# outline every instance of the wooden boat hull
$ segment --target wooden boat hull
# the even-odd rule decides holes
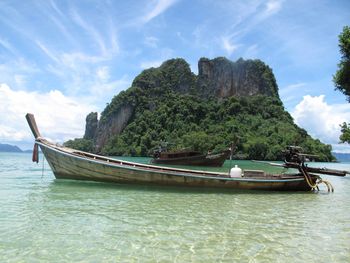
[[[168,159],[156,158],[152,159],[152,163],[156,164],[175,165],[186,165],[203,166],[218,167],[222,166],[225,161],[229,155],[231,151],[225,151],[217,154],[205,155],[191,156],[175,158],[166,158]]]
[[[302,176],[290,176],[287,178],[280,177],[272,178],[229,178],[227,174],[171,168],[148,165],[122,161],[82,152],[67,148],[61,147],[46,143],[39,139],[36,143],[39,145],[56,178],[109,182],[135,184],[149,184],[179,186],[205,187],[226,188],[238,189],[288,191],[308,191],[310,188]]]

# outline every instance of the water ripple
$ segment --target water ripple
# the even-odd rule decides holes
[[[350,262],[350,215],[348,211],[350,196],[350,180],[342,180],[348,178],[330,178],[336,189],[334,194],[320,193],[234,192],[181,188],[164,188],[144,186],[113,185],[109,184],[63,180],[55,180],[50,171],[45,170],[43,175],[41,167],[30,162],[30,155],[0,156],[0,262],[106,262],[286,262]]]

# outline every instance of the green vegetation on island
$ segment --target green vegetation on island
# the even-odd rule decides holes
[[[339,46],[341,55],[342,55],[340,63],[338,65],[338,69],[336,73],[333,77],[333,80],[337,89],[341,91],[347,98],[350,103],[350,26],[345,26],[342,32],[339,36]],[[341,125],[341,133],[340,140],[343,144],[344,142],[350,143],[350,125],[345,122]]]
[[[317,153],[322,160],[332,159],[329,146],[324,145],[308,136],[305,130],[299,128],[294,124],[290,115],[286,112],[278,99],[260,95],[251,97],[236,98],[232,97],[221,101],[215,99],[203,100],[193,96],[175,94],[168,90],[168,93],[153,99],[147,96],[138,94],[137,98],[140,100],[133,119],[120,135],[113,136],[101,153],[109,155],[122,155],[143,156],[150,155],[152,149],[162,141],[170,142],[178,148],[190,148],[201,151],[213,150],[217,151],[228,148],[231,143],[239,138],[238,151],[240,157],[245,159],[274,160],[282,158],[282,150],[289,145],[301,145],[309,152]],[[149,103],[153,104],[154,110],[149,110]]]
[[[79,138],[74,138],[76,139],[66,141],[64,144],[64,146],[80,150],[88,152],[93,152],[93,140],[89,139]]]

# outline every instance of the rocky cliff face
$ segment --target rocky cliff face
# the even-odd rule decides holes
[[[86,123],[85,130],[84,139],[90,140],[95,138],[96,133],[98,125],[98,116],[97,112],[91,112],[91,113],[87,115],[86,119]]]
[[[210,60],[206,58],[201,58],[198,63],[198,72],[199,70],[197,85],[200,92],[203,97],[214,96],[220,98],[224,98],[234,96],[238,97],[247,96],[259,95],[278,96],[278,90],[272,70],[269,67],[259,60],[247,60],[239,59],[236,63],[222,57],[221,57]]]
[[[119,110],[104,122],[99,122],[94,139],[95,150],[96,152],[100,152],[103,147],[112,136],[116,135],[121,133],[126,126],[129,120],[133,113],[134,108],[130,105],[124,105],[118,109]]]
[[[211,98],[215,97],[221,99],[233,96],[238,97],[246,96],[263,95],[273,96],[278,98],[278,88],[272,70],[260,60],[246,60],[240,59],[234,62],[222,57],[210,60],[206,58],[201,58],[198,63],[198,77],[191,72],[190,67],[186,61],[182,59],[172,59],[165,62],[159,67],[145,70],[135,78],[130,89],[116,96],[103,112],[101,120],[97,123],[97,114],[93,113],[89,114],[86,120],[86,129],[84,139],[94,139],[95,151],[99,153],[111,137],[120,134],[126,126],[133,114],[135,108],[139,102],[135,90],[143,91],[156,97],[163,92],[173,92],[181,94],[189,94],[197,96],[203,99]]]

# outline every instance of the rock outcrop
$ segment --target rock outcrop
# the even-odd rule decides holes
[[[111,116],[105,121],[103,122],[100,121],[97,128],[96,134],[94,138],[95,151],[100,152],[103,147],[108,141],[112,136],[120,134],[126,126],[129,120],[133,113],[134,108],[130,105],[123,105]]]
[[[210,60],[206,58],[201,58],[198,63],[198,78],[197,85],[201,96],[206,98],[212,96],[223,98],[234,96],[238,97],[247,96],[259,95],[278,96],[278,90],[274,76],[271,69],[260,60],[247,60],[239,59],[236,63],[222,57],[221,57]]]
[[[98,116],[97,112],[91,112],[91,113],[87,115],[86,119],[86,123],[85,130],[84,139],[90,140],[95,138],[96,133],[98,125]]]

